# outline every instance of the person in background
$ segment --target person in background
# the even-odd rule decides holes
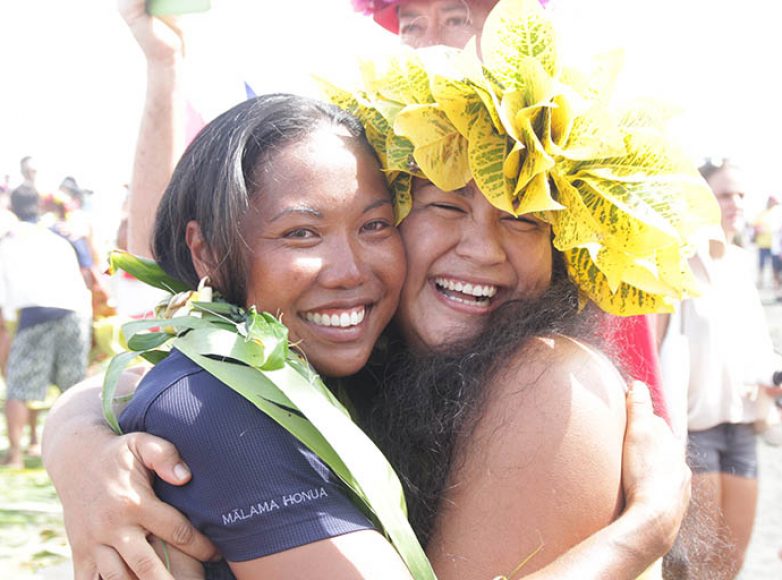
[[[20,171],[24,182],[15,189],[27,190],[31,190],[37,193],[38,191],[36,184],[37,172],[37,165],[31,156],[25,156],[20,161]]]
[[[67,176],[62,180],[56,193],[47,197],[48,217],[52,220],[51,229],[69,241],[75,250],[83,278],[92,295],[92,308],[94,318],[110,316],[115,313],[110,294],[102,270],[106,268],[105,259],[101,259],[96,248],[91,220],[84,208],[85,197],[92,194],[91,190],[81,188],[73,177]]]
[[[36,424],[36,412],[28,409],[28,403],[43,401],[50,383],[64,390],[85,378],[90,344],[90,323],[91,311],[89,293],[81,276],[75,253],[69,243],[37,222],[40,212],[40,198],[33,188],[23,186],[14,190],[11,197],[11,208],[18,221],[6,219],[0,242],[0,334],[6,333],[4,317],[11,313],[17,317],[15,337],[3,341],[10,342],[4,371],[7,387],[5,413],[8,429],[9,449],[3,464],[18,468],[24,467],[21,441],[25,424],[31,424],[30,454],[39,454]]]
[[[698,567],[698,577],[734,578],[741,568],[754,523],[757,495],[758,462],[756,448],[755,422],[760,420],[758,397],[774,396],[782,392],[771,383],[776,361],[763,310],[755,285],[751,255],[733,241],[743,226],[743,210],[746,191],[739,169],[725,161],[718,165],[710,162],[700,168],[720,205],[725,241],[710,241],[691,261],[691,266],[702,288],[701,296],[683,301],[679,312],[673,317],[661,316],[662,336],[666,334],[669,321],[675,320],[676,330],[683,335],[688,356],[689,373],[684,379],[687,386],[687,446],[688,462],[693,470],[693,504],[698,506],[699,525],[712,528],[709,533],[717,539],[691,564]],[[697,530],[686,520],[682,530]]]
[[[767,264],[771,266],[773,277],[774,290],[779,290],[780,278],[780,266],[782,266],[779,247],[782,240],[779,239],[782,233],[782,207],[774,195],[768,197],[766,207],[757,217],[752,225],[753,238],[758,251],[758,267],[757,286],[761,289],[764,285],[765,274]]]

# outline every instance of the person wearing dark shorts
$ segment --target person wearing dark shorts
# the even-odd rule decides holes
[[[693,499],[702,520],[693,523],[720,540],[707,547],[707,553],[698,555],[699,577],[734,577],[741,569],[754,524],[758,487],[758,466],[755,424],[763,419],[758,397],[761,391],[770,389],[777,362],[755,282],[753,255],[731,242],[711,241],[689,262],[702,289],[701,295],[684,301],[681,306],[681,330],[687,341],[689,369],[688,384],[688,458],[693,474]],[[725,240],[731,240],[742,225],[745,184],[740,170],[726,161],[718,165],[709,162],[700,169],[710,186],[720,207]]]
[[[5,413],[8,426],[9,448],[4,464],[19,468],[23,467],[21,440],[25,424],[31,424],[30,453],[37,453],[36,412],[27,408],[31,402],[44,402],[49,384],[64,390],[85,378],[90,344],[91,306],[90,294],[82,278],[75,251],[69,242],[37,223],[40,199],[34,190],[15,191],[11,195],[12,210],[19,219],[4,220],[0,236],[0,333],[5,333],[5,316],[14,316],[17,321],[16,335],[11,339],[6,362],[2,361],[7,387]]]
[[[744,423],[724,423],[702,431],[689,431],[688,436],[687,457],[691,469],[697,473],[725,473],[740,477],[756,479],[758,474],[758,463],[756,445],[756,435],[753,425]]]

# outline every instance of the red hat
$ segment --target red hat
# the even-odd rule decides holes
[[[372,15],[375,21],[388,30],[395,34],[399,34],[399,25],[397,7],[401,0],[352,0],[353,8],[358,12],[368,15]]]

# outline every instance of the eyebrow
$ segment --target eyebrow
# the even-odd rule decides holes
[[[368,205],[363,211],[362,214],[365,214],[379,207],[386,205],[392,206],[392,201],[389,199],[380,199]]]
[[[317,218],[322,218],[323,214],[319,211],[309,206],[303,205],[298,205],[290,207],[284,209],[270,219],[269,221],[274,222],[289,215],[296,214],[302,214]]]
[[[474,190],[467,186],[466,186],[453,191],[453,192],[460,196],[466,199],[473,199],[474,195]]]
[[[272,217],[269,221],[274,222],[289,215],[304,215],[320,219],[324,218],[323,213],[309,206],[303,205],[296,205],[298,206],[289,207],[284,209]],[[392,205],[391,199],[379,199],[366,207],[361,214],[365,214],[380,206],[388,205]]]

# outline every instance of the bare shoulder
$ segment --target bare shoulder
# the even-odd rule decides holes
[[[455,466],[430,550],[440,578],[479,577],[507,574],[540,546],[544,546],[524,567],[525,572],[538,569],[616,518],[622,509],[621,474],[622,447],[625,424],[625,383],[613,364],[596,349],[568,337],[554,336],[532,340],[506,361],[488,384],[486,400],[474,430],[457,445]]]
[[[488,386],[487,417],[497,405],[512,412],[513,421],[548,424],[547,432],[551,431],[550,420],[556,418],[567,420],[571,428],[576,427],[616,430],[623,432],[625,424],[625,401],[626,383],[612,362],[598,350],[580,341],[565,336],[538,337],[520,349],[499,369]]]

